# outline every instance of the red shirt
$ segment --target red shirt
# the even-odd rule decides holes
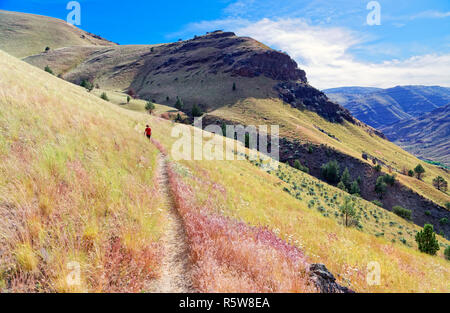
[[[151,136],[151,128],[149,127],[148,126],[145,130],[145,134],[149,136]]]

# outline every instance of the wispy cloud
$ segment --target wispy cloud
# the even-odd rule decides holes
[[[352,49],[370,49],[370,38],[361,33],[338,27],[314,26],[304,19],[273,19],[265,18],[253,23],[240,17],[221,20],[211,21],[205,21],[188,25],[185,32],[202,32],[214,29],[222,29],[231,30],[242,36],[250,36],[276,49],[285,51],[298,62],[300,67],[306,71],[311,84],[320,89],[342,86],[350,86],[357,85],[362,86],[391,87],[397,85],[417,84],[450,86],[450,54],[428,54],[415,56],[401,60],[393,59],[378,63],[365,62],[359,61],[351,54]],[[375,45],[373,49],[377,49]]]
[[[433,10],[427,10],[414,15],[409,18],[412,20],[424,18],[437,19],[438,19],[450,17],[450,11],[448,12],[444,12]]]
[[[278,20],[264,19],[237,30],[238,34],[250,36],[271,46],[285,51],[298,61],[300,67],[306,70],[311,84],[319,88],[329,88],[339,86],[348,86],[357,85],[364,86],[387,87],[405,84],[423,84],[428,85],[433,84],[450,86],[450,54],[431,54],[415,56],[402,60],[390,60],[379,63],[361,62],[355,59],[349,51],[354,47],[365,42],[366,38],[357,33],[344,28],[332,28],[316,26],[312,26],[300,19]]]

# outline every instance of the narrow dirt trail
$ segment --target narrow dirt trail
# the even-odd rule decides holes
[[[191,275],[191,265],[189,259],[189,249],[183,224],[181,218],[176,210],[168,185],[167,164],[164,156],[161,153],[158,157],[158,187],[164,199],[164,206],[168,211],[168,220],[165,226],[166,230],[162,240],[165,250],[165,254],[162,263],[162,268],[161,277],[155,281],[153,291],[159,293],[187,293],[196,292],[192,286]]]

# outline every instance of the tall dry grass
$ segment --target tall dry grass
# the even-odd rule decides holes
[[[152,279],[158,276],[162,250],[159,240],[165,216],[161,211],[161,196],[155,188],[156,149],[134,131],[132,121],[127,116],[118,114],[113,105],[103,101],[79,88],[56,78],[0,52],[0,290],[11,292],[138,292],[147,290]]]

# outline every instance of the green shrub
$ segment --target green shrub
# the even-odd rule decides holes
[[[294,164],[294,168],[296,168],[296,169],[306,173],[309,173],[309,168],[307,166],[303,166],[300,162],[299,160],[295,160]]]
[[[446,260],[450,260],[450,244],[449,247],[448,245],[444,251],[444,255],[446,259]]]
[[[397,215],[405,219],[410,220],[411,218],[411,210],[406,209],[400,206],[394,206],[393,208],[393,212]]]
[[[450,202],[446,202],[445,207],[450,210]]]
[[[425,215],[428,216],[432,215],[431,214],[431,213],[428,209],[426,212],[425,210]]]
[[[383,207],[382,201],[381,203],[379,200],[373,200],[372,203],[380,207]]]
[[[93,90],[94,88],[94,87],[93,83],[87,80],[82,80],[81,84],[80,82],[80,86],[81,86],[87,89],[89,92]]]
[[[442,218],[441,218],[439,222],[441,225],[445,225],[448,224],[448,218],[446,217]]]
[[[393,186],[396,180],[396,176],[395,174],[391,175],[387,174],[383,176],[385,177],[383,178],[385,183],[391,186]]]
[[[128,94],[127,96],[127,103],[129,103],[131,99],[131,98]]]
[[[377,164],[374,168],[376,172],[380,172],[382,168],[380,164]]]
[[[313,147],[310,143],[308,146],[308,153],[311,154],[313,153]]]
[[[414,176],[414,172],[411,168],[408,172],[408,176],[413,177]]]
[[[148,101],[146,104],[145,108],[151,115],[155,109],[155,105],[152,101]]]
[[[425,224],[423,230],[417,233],[415,238],[418,245],[418,247],[420,251],[431,255],[435,255],[438,250],[440,249],[438,241],[436,240],[433,226],[429,224]]]
[[[337,161],[333,160],[321,166],[321,173],[323,178],[330,183],[331,183],[335,184],[339,182],[339,177],[340,167]]]
[[[44,70],[49,73],[53,75],[54,75],[54,73],[51,68],[47,65]]]
[[[102,99],[106,101],[109,101],[109,99],[106,93],[104,92],[103,92],[100,97]]]

